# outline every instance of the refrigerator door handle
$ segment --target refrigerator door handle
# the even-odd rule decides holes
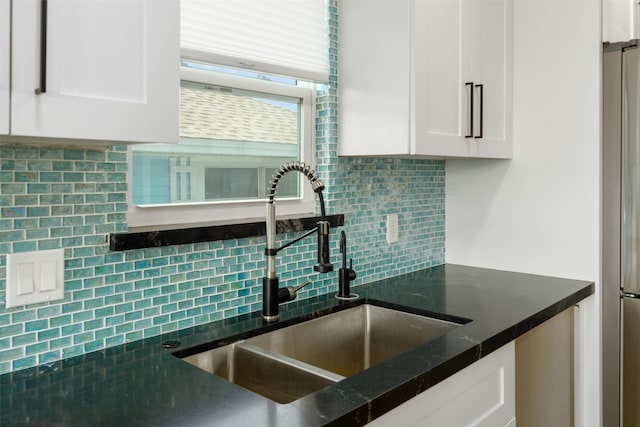
[[[640,299],[640,294],[636,293],[632,293],[621,291],[620,290],[620,294],[621,298],[625,298]]]

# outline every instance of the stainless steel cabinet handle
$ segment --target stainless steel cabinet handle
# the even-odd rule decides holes
[[[469,87],[469,107],[468,109],[469,113],[469,117],[468,124],[469,122],[468,132],[465,136],[465,138],[474,138],[474,83],[472,82],[465,83],[465,88]]]
[[[47,0],[41,0],[40,27],[40,72],[39,74],[40,86],[34,90],[36,94],[46,93],[46,84],[47,62],[47,19],[48,7]]]
[[[478,84],[474,87],[479,89],[480,98],[479,113],[479,134],[474,137],[478,139],[483,137],[483,84]]]

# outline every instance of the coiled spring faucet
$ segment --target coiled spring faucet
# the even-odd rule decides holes
[[[325,206],[322,192],[325,188],[323,183],[317,177],[314,170],[308,165],[303,162],[296,162],[287,163],[278,169],[272,180],[267,202],[266,223],[266,243],[265,254],[267,259],[265,275],[263,279],[263,309],[262,316],[265,321],[271,322],[279,320],[279,304],[296,298],[296,294],[300,287],[279,288],[279,280],[276,273],[276,254],[281,250],[316,232],[317,236],[318,250],[317,262],[313,267],[316,272],[325,273],[333,271],[333,266],[330,262],[329,243],[329,223],[326,219]],[[290,171],[296,171],[302,173],[309,181],[313,190],[318,196],[320,204],[321,216],[316,228],[276,249],[276,224],[275,201],[276,188],[281,178]]]

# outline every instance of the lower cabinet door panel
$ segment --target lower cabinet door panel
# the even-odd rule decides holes
[[[464,426],[515,426],[515,344],[511,342],[496,351],[408,401],[370,423],[371,426],[445,426],[449,427]]]

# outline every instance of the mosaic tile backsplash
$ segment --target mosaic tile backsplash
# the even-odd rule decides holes
[[[0,146],[0,373],[18,370],[184,328],[261,309],[261,279],[264,273],[264,237],[260,237],[117,252],[108,252],[108,233],[126,231],[127,147],[115,147],[107,151]],[[353,158],[337,158],[336,42],[336,18],[333,6],[331,50],[333,72],[329,84],[320,89],[317,109],[316,170],[326,186],[327,214],[344,213],[349,256],[358,275],[353,286],[444,263],[445,246],[444,161]],[[5,309],[6,253],[65,248],[65,298],[59,301]],[[337,291],[337,273],[318,275],[311,271],[316,255],[315,243],[312,239],[295,245],[278,255],[278,273],[283,285],[293,285],[309,277],[315,284],[299,293],[299,299]],[[385,220],[388,213],[397,213],[399,220],[399,243],[388,245],[385,236]],[[331,230],[332,263],[339,265],[338,230]],[[296,235],[279,236],[288,241]]]

